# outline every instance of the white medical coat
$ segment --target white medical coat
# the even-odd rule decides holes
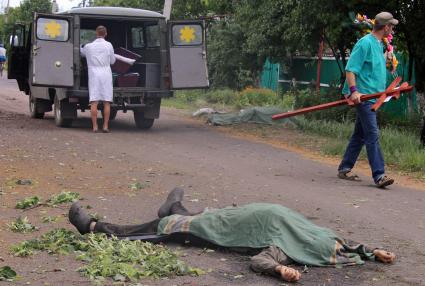
[[[113,102],[113,83],[111,67],[110,66],[115,63],[115,59],[113,47],[111,43],[102,38],[98,38],[91,43],[86,44],[81,50],[81,54],[86,57],[87,61],[88,71],[89,93],[90,102],[95,101],[104,101]]]

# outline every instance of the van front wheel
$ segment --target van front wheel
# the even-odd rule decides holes
[[[70,127],[72,124],[72,119],[63,117],[64,109],[65,109],[67,105],[63,103],[68,99],[59,100],[57,96],[55,96],[54,103],[54,112],[55,124],[60,127]]]
[[[34,98],[30,93],[29,98],[29,106],[30,116],[31,118],[42,119],[44,118],[44,112],[38,112],[38,107],[40,103],[40,99]]]
[[[145,130],[149,129],[153,126],[154,120],[153,118],[146,118],[144,117],[144,113],[139,111],[134,111],[133,110],[135,123],[137,128]]]

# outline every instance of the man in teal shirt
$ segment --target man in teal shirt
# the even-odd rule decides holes
[[[375,93],[384,91],[386,87],[386,63],[382,39],[392,33],[394,26],[399,23],[389,12],[381,12],[375,16],[375,24],[372,32],[359,40],[356,44],[353,49],[346,67],[346,80],[343,91],[343,94],[356,104],[356,117],[355,128],[344,155],[338,169],[338,177],[342,179],[353,180],[359,180],[358,176],[350,173],[357,160],[363,145],[365,145],[373,179],[377,187],[383,188],[394,183],[394,179],[390,178],[385,175],[385,170],[384,161],[379,142],[379,132],[376,114],[371,108],[373,103],[372,101],[360,102],[361,95]]]

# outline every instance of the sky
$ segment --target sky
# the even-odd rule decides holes
[[[71,9],[72,7],[76,7],[82,0],[56,0],[56,3],[57,1],[59,7],[59,11],[63,11]],[[10,6],[13,7],[19,6],[21,0],[9,0],[10,2]],[[0,6],[0,11],[2,12],[3,10],[7,5],[8,0],[0,0],[1,5]]]

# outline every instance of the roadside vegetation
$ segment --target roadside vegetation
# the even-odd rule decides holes
[[[308,90],[296,90],[283,93],[276,93],[270,90],[247,88],[239,92],[228,89],[215,89],[207,91],[194,90],[177,92],[174,98],[165,100],[164,105],[170,107],[181,109],[192,112],[200,108],[208,107],[218,111],[229,112],[235,112],[251,106],[276,106],[286,110],[309,106],[338,99],[336,92],[332,90],[319,96],[314,95]],[[380,141],[386,162],[394,170],[407,173],[418,178],[425,179],[425,150],[420,141],[419,136],[421,125],[421,114],[414,114],[404,118],[389,117],[380,111],[379,116],[379,122],[381,126],[381,137]],[[348,107],[338,107],[331,109],[313,113],[297,117],[295,128],[299,131],[317,138],[320,143],[314,146],[314,150],[319,150],[323,155],[341,158],[354,128],[355,111]],[[261,135],[277,127],[261,126]],[[367,160],[365,149],[361,152],[360,159]],[[257,134],[258,127],[250,131]],[[286,126],[285,128],[294,128]]]

